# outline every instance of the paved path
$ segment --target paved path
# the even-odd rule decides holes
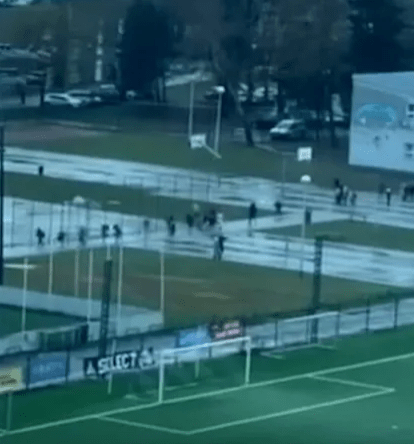
[[[176,198],[204,200],[247,208],[250,201],[255,200],[259,208],[272,210],[275,199],[279,196],[281,184],[263,179],[244,177],[222,177],[212,174],[154,165],[60,154],[47,152],[8,148],[6,152],[6,170],[37,175],[37,165],[42,164],[45,168],[45,175],[51,177],[145,188],[154,194],[167,195]],[[412,271],[414,264],[414,254],[368,247],[327,243],[324,253],[323,274],[357,280],[406,287],[414,286]],[[248,236],[246,220],[225,223],[224,232],[228,237],[224,259],[236,262],[294,270],[298,270],[302,249],[300,238],[288,241],[284,238],[256,232],[253,237]],[[198,257],[212,257],[212,238],[201,233],[195,233],[190,237],[184,225],[178,224],[176,237],[171,241],[166,241],[165,231],[154,233],[146,240],[131,228],[123,242],[130,247],[157,250],[164,246],[169,253]],[[391,208],[387,208],[383,202],[379,203],[375,193],[359,192],[356,214],[369,222],[414,229],[414,204],[399,202],[396,197]],[[279,218],[273,217],[259,218],[256,229],[261,229],[299,224],[302,219],[304,187],[300,184],[286,184],[284,188],[284,207],[287,213]],[[308,205],[314,210],[313,220],[318,222],[344,219],[351,217],[351,209],[333,205],[333,192],[311,185],[306,188]],[[6,249],[6,256],[11,257],[40,253],[37,247],[21,243],[20,248]],[[305,259],[304,271],[312,272],[313,243],[307,241],[303,250]],[[88,244],[95,246],[103,245],[97,238]],[[121,216],[114,211],[113,220]]]

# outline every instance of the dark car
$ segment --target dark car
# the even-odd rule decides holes
[[[254,123],[256,128],[259,129],[264,129],[268,130],[274,127],[278,122],[281,118],[276,109],[271,110],[263,111],[258,112],[256,116],[254,118]]]
[[[93,93],[101,99],[103,104],[118,104],[120,101],[120,94],[117,88],[114,84],[102,84],[92,89]]]

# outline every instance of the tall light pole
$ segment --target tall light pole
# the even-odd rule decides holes
[[[219,94],[218,101],[217,115],[215,133],[214,150],[218,155],[219,153],[219,145],[220,129],[221,121],[222,101],[222,97],[226,89],[222,86],[216,86],[215,89],[218,94]]]
[[[189,112],[188,133],[188,140],[191,145],[191,137],[193,134],[193,124],[194,116],[193,118],[194,112],[194,94],[195,84],[193,79],[190,83],[190,95]]]
[[[305,234],[306,228],[307,198],[307,185],[311,183],[311,177],[308,175],[303,175],[300,180],[300,182],[304,185],[303,188],[303,216],[302,220],[301,239],[301,244],[300,267],[300,273],[301,277],[303,276],[304,254]]]

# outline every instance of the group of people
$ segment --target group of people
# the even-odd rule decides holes
[[[349,201],[351,206],[356,206],[357,194],[356,192],[351,190],[345,185],[340,182],[338,178],[334,180],[335,194],[335,204],[339,206],[343,205],[347,206]]]
[[[78,241],[81,246],[86,246],[88,232],[86,227],[80,227],[78,231]],[[44,231],[39,227],[36,230],[35,234],[37,238],[38,246],[44,246],[44,239],[46,235]],[[67,239],[67,233],[61,229],[57,234],[56,240],[63,246]],[[112,228],[115,239],[118,240],[122,237],[122,229],[118,224],[114,224]],[[102,224],[101,229],[101,236],[104,241],[109,235],[110,226],[107,224]]]

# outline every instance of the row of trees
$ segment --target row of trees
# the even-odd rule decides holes
[[[277,79],[281,89],[302,98],[308,106],[319,112],[330,107],[327,98],[330,92],[340,92],[345,106],[350,103],[352,73],[396,71],[412,68],[413,59],[410,44],[412,28],[410,23],[414,7],[408,0],[211,0],[183,0],[165,1],[156,5],[146,0],[135,0],[127,16],[121,54],[122,78],[125,88],[141,89],[155,78],[163,75],[165,62],[175,55],[177,46],[189,39],[196,43],[196,51],[209,54],[218,82],[223,83],[245,128],[247,143],[253,144],[250,127],[237,93],[239,82],[245,82],[252,87],[253,71],[258,64],[264,66],[269,78]],[[283,106],[283,94],[279,94],[279,107]],[[176,31],[184,28],[190,31],[187,35]]]

